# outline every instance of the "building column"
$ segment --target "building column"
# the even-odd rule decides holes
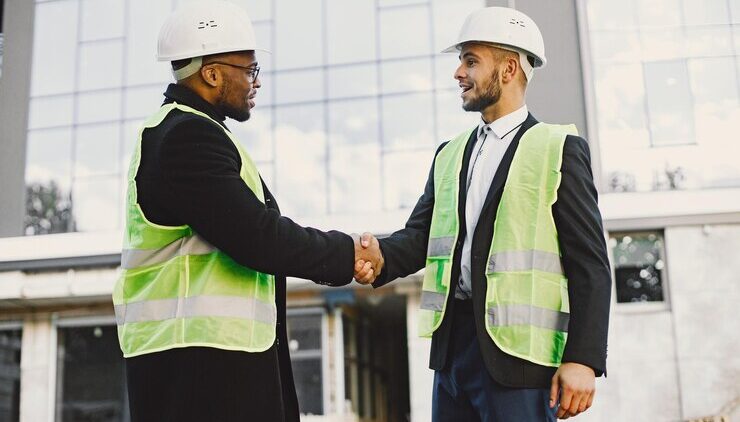
[[[32,1],[5,1],[2,28],[4,32],[2,71],[0,78],[0,125],[2,132],[0,139],[0,176],[3,182],[0,191],[0,230],[0,237],[18,236],[23,234],[23,222],[25,211],[25,175],[27,126],[29,105],[31,68],[33,45],[33,22],[36,3]]]
[[[411,422],[427,422],[432,420],[431,411],[432,394],[434,371],[428,368],[428,363],[431,346],[431,340],[418,337],[417,319],[420,297],[418,289],[407,293],[406,299],[407,309],[407,332],[409,372],[409,391],[411,418]]]
[[[31,315],[24,320],[22,340],[20,387],[20,422],[54,421],[56,369],[56,332],[49,314]]]

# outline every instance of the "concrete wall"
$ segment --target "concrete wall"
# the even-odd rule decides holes
[[[579,421],[671,421],[691,419],[732,412],[726,405],[740,398],[740,337],[737,326],[740,297],[740,264],[737,259],[737,252],[740,248],[740,225],[721,225],[717,226],[686,226],[665,229],[666,269],[667,310],[640,311],[640,305],[622,304],[613,307],[609,339],[608,378],[598,380],[595,406]],[[739,416],[740,409],[735,409],[735,416]]]
[[[20,0],[5,0],[5,7],[3,12],[4,49],[0,82],[0,237],[17,236],[22,234],[24,213],[25,182],[24,178],[29,96],[30,92],[30,74],[33,38],[33,19],[35,2]]]

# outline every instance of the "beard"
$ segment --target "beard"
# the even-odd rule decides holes
[[[497,69],[492,74],[491,78],[484,88],[482,93],[475,97],[463,102],[462,108],[466,111],[480,112],[484,110],[488,107],[498,102],[501,96],[501,86],[498,79],[499,73]]]
[[[247,97],[237,98],[236,101],[229,101],[228,97],[231,92],[231,84],[229,80],[225,80],[220,90],[218,100],[216,105],[226,117],[229,117],[239,122],[243,122],[249,119],[251,115]]]

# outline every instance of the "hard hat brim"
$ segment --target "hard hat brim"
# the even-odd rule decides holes
[[[167,56],[157,56],[157,61],[173,61],[205,56],[215,54],[219,54],[236,52],[243,51],[257,51],[271,55],[273,53],[269,50],[261,48],[245,49],[242,47],[236,47],[232,49],[226,49],[216,52],[211,53],[199,51],[200,52],[192,52],[175,55]]]
[[[453,45],[441,51],[442,54],[459,52],[463,44],[468,43],[489,44],[493,47],[510,47],[517,51],[523,51],[527,55],[531,56],[535,58],[535,64],[534,68],[540,68],[545,67],[547,61],[545,57],[541,57],[528,51],[517,48],[513,46],[508,46],[504,44],[490,43],[490,42],[475,40],[466,40]]]

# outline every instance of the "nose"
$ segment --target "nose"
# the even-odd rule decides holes
[[[258,74],[258,76],[252,84],[254,89],[257,89],[261,87],[261,81]]]
[[[456,80],[460,81],[466,78],[467,76],[466,72],[465,72],[463,64],[462,65],[462,61],[455,71],[453,76]]]

